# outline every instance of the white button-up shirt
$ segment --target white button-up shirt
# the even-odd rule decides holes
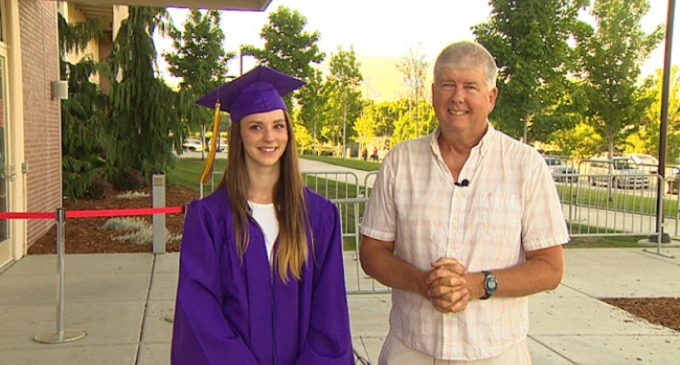
[[[423,270],[431,270],[431,263],[442,257],[452,257],[460,261],[471,272],[508,268],[525,261],[524,252],[566,243],[569,237],[556,188],[545,162],[536,150],[509,137],[489,125],[487,133],[472,151],[461,171],[458,181],[469,180],[469,186],[457,186],[441,155],[437,141],[440,131],[438,127],[431,135],[398,144],[385,158],[366,209],[361,229],[362,234],[375,239],[395,242],[395,255]],[[466,310],[455,314],[438,313],[427,299],[417,294],[395,289],[392,293],[392,308],[390,314],[390,330],[410,348],[447,360],[476,360],[498,355],[526,336],[529,326],[527,297],[509,298],[493,297],[487,301],[472,300]]]

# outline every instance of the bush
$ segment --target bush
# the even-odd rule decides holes
[[[142,189],[148,186],[148,182],[145,176],[140,171],[132,169],[125,169],[118,173],[114,179],[113,183],[116,188],[121,191],[137,190]]]
[[[112,185],[105,179],[99,176],[95,176],[92,181],[90,186],[85,193],[85,197],[89,199],[98,199],[96,200],[104,199],[112,189]]]

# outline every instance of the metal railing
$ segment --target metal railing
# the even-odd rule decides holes
[[[662,232],[677,237],[680,227],[680,201],[677,192],[677,181],[671,178],[665,179],[658,174],[641,173],[628,175],[625,180],[621,180],[621,174],[580,174],[577,169],[553,174],[571,237],[600,236],[658,236],[659,226]],[[350,277],[356,277],[355,282],[346,282],[348,294],[376,293],[389,292],[389,288],[372,279],[362,271],[359,259],[360,228],[365,207],[378,172],[367,173],[362,184],[358,185],[356,175],[350,172],[317,172],[305,174],[305,183],[311,188],[332,201],[340,211],[343,230],[343,239],[345,246],[345,269]],[[661,190],[662,198],[663,221],[660,227],[656,221],[658,184],[665,187],[671,186],[670,191],[677,194],[665,194],[666,188]]]

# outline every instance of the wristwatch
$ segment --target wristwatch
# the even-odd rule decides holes
[[[494,274],[488,271],[482,271],[482,272],[485,276],[484,283],[485,295],[480,298],[481,300],[485,300],[491,297],[497,289],[498,287],[498,283],[497,279]]]

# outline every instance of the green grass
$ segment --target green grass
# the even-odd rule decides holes
[[[330,156],[302,155],[300,157],[305,159],[317,161],[339,166],[345,167],[358,170],[367,171],[376,171],[380,169],[381,163],[377,162],[360,160],[360,159],[349,158],[343,159]]]
[[[614,210],[632,212],[643,214],[655,214],[656,210],[656,197],[650,196],[642,196],[629,194],[619,189],[612,189],[612,199],[609,201],[607,189],[574,188],[568,185],[558,185],[557,188],[559,192],[561,199],[564,203],[572,203],[578,206]],[[663,210],[666,217],[675,217],[678,209],[678,196],[671,196],[664,199],[664,205]]]
[[[175,166],[166,172],[166,186],[182,186],[189,187],[198,191],[199,187],[198,179],[205,163],[206,162],[198,158],[177,158],[175,161]],[[214,173],[223,173],[226,166],[226,159],[215,159],[213,169]],[[221,175],[215,175],[215,185],[221,180]]]
[[[329,199],[341,199],[356,198],[357,194],[356,185],[336,181],[307,175],[304,182],[310,189]],[[338,204],[339,213],[340,213],[343,234],[347,234],[343,238],[343,244],[344,250],[355,250],[356,246],[356,240],[353,233],[356,232],[355,214],[354,204]],[[360,218],[363,214],[365,205],[360,203],[358,215]]]
[[[637,248],[641,247],[637,242],[648,237],[644,236],[591,236],[589,237],[572,237],[569,243],[563,246],[565,249],[576,248]]]
[[[356,185],[330,179],[327,179],[310,175],[305,175],[303,183],[312,190],[329,199],[336,199],[357,198],[357,189]]]
[[[649,236],[637,235],[624,235],[623,231],[609,229],[601,227],[596,227],[580,224],[570,224],[569,226],[570,234],[584,234],[584,232],[597,232],[601,234],[622,234],[615,236],[583,236],[573,237],[572,235],[570,242],[563,247],[567,248],[638,248],[642,246],[637,242],[643,240],[647,240]]]

